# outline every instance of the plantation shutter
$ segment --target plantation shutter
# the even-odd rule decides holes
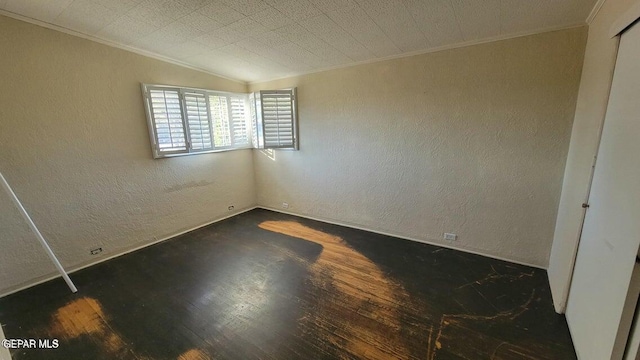
[[[230,112],[233,136],[233,146],[242,146],[249,145],[250,141],[248,132],[249,128],[247,116],[245,97],[235,96],[230,96]]]
[[[198,92],[184,91],[184,97],[185,109],[188,125],[191,148],[196,151],[203,150],[210,150],[213,148],[212,129],[210,124],[206,97],[204,93]]]
[[[254,148],[264,148],[262,127],[261,112],[260,95],[256,96],[256,93],[251,93],[249,96],[249,100],[251,116],[251,127],[252,143]]]
[[[295,136],[295,89],[289,89],[285,90],[266,90],[260,91],[262,123],[262,128],[264,140],[264,148],[297,148]]]
[[[148,88],[146,95],[148,103],[148,110],[152,118],[153,126],[153,138],[156,151],[159,154],[164,154],[188,152],[186,130],[183,124],[179,90],[178,88]]]
[[[209,95],[209,101],[214,132],[214,141],[215,147],[227,147],[232,146],[230,126],[230,112],[228,106],[227,96],[221,95]]]
[[[249,94],[225,92],[202,89],[157,85],[141,84],[152,150],[154,158],[159,158],[196,153],[205,153],[250,148],[252,144],[263,143],[262,121],[251,123],[252,115],[257,115],[261,120],[262,110],[261,106],[256,112],[255,104],[260,104],[260,95],[250,97]],[[276,105],[276,115],[283,116],[284,112]],[[284,134],[277,144],[285,143]],[[295,114],[295,103],[293,111],[289,110],[288,115]]]

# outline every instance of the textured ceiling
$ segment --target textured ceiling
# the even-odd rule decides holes
[[[462,43],[584,23],[596,0],[174,0],[0,0],[0,9],[102,39],[155,53],[215,73],[243,81],[259,81],[425,50]]]

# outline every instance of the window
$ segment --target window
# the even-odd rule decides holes
[[[250,148],[271,149],[298,149],[296,113],[296,89],[278,90],[265,90],[252,94],[229,93],[209,90],[142,84],[153,154],[157,158],[189,154]]]
[[[177,153],[187,152],[187,143],[184,122],[183,124],[182,107],[180,103],[179,89],[165,88],[152,88],[145,93],[150,111],[150,117],[153,122],[154,136],[156,151],[167,155]]]
[[[250,127],[247,109],[248,105],[248,95],[195,89],[142,84],[145,101],[153,152],[155,158],[184,154],[197,153],[246,148],[251,147],[248,131]]]
[[[252,113],[252,134],[254,147],[262,149],[298,149],[297,132],[296,99],[296,88],[283,90],[263,90],[250,96],[251,109]]]

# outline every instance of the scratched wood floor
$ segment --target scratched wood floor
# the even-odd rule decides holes
[[[446,249],[262,210],[255,210],[72,274],[80,290],[72,296],[60,279],[0,299],[0,319],[7,338],[55,338],[61,340],[59,348],[44,350],[12,350],[13,359],[425,359],[576,359],[564,317],[554,313],[545,271]]]

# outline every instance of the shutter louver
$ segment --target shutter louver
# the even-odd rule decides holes
[[[234,97],[230,97],[230,109],[234,146],[244,146],[249,145],[249,139],[247,118],[246,103],[244,98],[232,96]]]
[[[273,91],[260,91],[261,97],[262,117],[264,141],[264,148],[295,148],[294,129],[294,108],[293,104],[294,98],[293,90],[277,90]]]
[[[184,125],[182,119],[182,113],[179,92],[177,89],[150,89],[148,94],[150,109],[152,113],[157,151],[161,153],[178,152],[184,152],[188,150],[187,145]]]
[[[214,141],[215,147],[227,147],[231,146],[231,141],[230,122],[227,98],[226,96],[214,95],[210,95],[209,100],[214,131]]]
[[[213,145],[211,133],[211,128],[209,120],[206,98],[204,94],[192,92],[185,92],[184,97],[186,112],[190,138],[191,148],[196,151],[203,150],[209,150],[213,148]]]

